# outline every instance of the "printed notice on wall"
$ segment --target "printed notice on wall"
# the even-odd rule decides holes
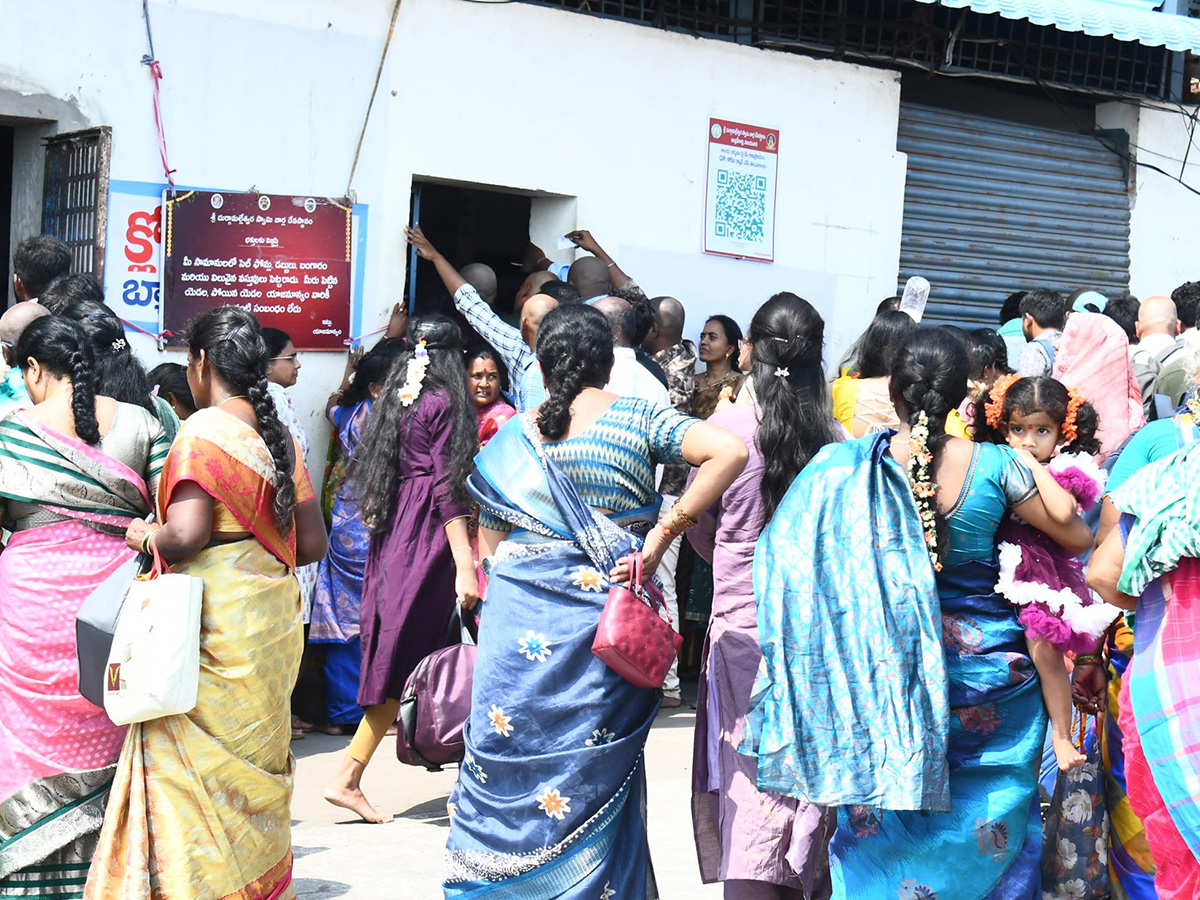
[[[709,120],[704,246],[704,252],[770,262],[775,257],[773,253],[779,130],[749,125],[714,118]]]
[[[255,314],[263,325],[287,331],[299,350],[345,350],[345,339],[350,337],[352,214],[350,203],[328,198],[242,193],[190,191],[163,200],[163,322],[172,344],[180,344],[188,322],[198,314],[222,305],[237,305]]]

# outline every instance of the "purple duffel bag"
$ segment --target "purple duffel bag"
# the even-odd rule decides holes
[[[440,771],[443,765],[461,762],[465,751],[463,731],[471,709],[473,673],[477,651],[470,627],[462,620],[457,604],[450,625],[450,634],[461,631],[461,642],[434,652],[421,661],[405,683],[398,718],[396,753],[399,761],[407,765],[423,766],[432,771]]]

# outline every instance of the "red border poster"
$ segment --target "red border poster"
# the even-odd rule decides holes
[[[164,200],[163,250],[164,270],[163,289],[164,329],[174,335],[169,343],[180,344],[188,322],[198,314],[222,305],[239,305],[256,315],[264,326],[284,329],[300,350],[344,350],[350,327],[351,287],[351,205],[336,199],[299,196],[189,191]]]
[[[773,256],[779,138],[779,130],[710,118],[709,123],[705,212],[704,249],[707,253],[772,262]]]

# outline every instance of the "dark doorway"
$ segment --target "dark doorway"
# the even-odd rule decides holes
[[[496,312],[514,323],[513,302],[524,276],[519,265],[529,241],[531,201],[529,196],[468,185],[452,185],[428,182],[413,182],[412,214],[435,247],[459,270],[470,263],[485,263],[496,273],[498,283]],[[416,262],[415,279],[410,276],[411,308],[416,314],[438,312],[453,313],[453,304],[431,262],[416,259],[414,254],[409,263]]]
[[[11,215],[12,209],[14,150],[14,131],[12,127],[0,125],[0,277],[0,290],[7,306],[7,299],[10,293],[12,280],[11,261],[12,242],[11,237]]]

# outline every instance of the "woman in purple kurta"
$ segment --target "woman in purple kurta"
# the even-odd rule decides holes
[[[755,315],[749,335],[757,403],[720,410],[708,420],[739,435],[749,448],[750,460],[742,474],[687,535],[698,554],[712,563],[714,575],[713,609],[703,653],[693,767],[693,822],[702,878],[706,883],[723,880],[729,900],[809,900],[829,895],[827,843],[835,821],[832,813],[800,801],[757,791],[757,760],[739,753],[744,718],[761,657],[752,576],[753,558],[757,538],[793,479],[820,447],[840,438],[827,411],[821,356],[824,323],[810,304],[790,293],[773,296]]]
[[[461,361],[461,337],[456,324],[442,315],[414,320],[409,331],[415,350],[398,360],[373,407],[367,431],[352,460],[349,476],[362,501],[362,516],[371,534],[363,581],[360,620],[362,656],[358,703],[367,709],[340,769],[324,794],[331,803],[352,810],[370,822],[390,821],[390,816],[376,812],[360,790],[361,774],[395,718],[406,680],[423,658],[442,647],[456,598],[468,610],[478,601],[478,583],[467,530],[470,507],[464,483],[477,447],[476,419]]]
[[[358,701],[361,706],[373,706],[400,696],[406,681],[421,659],[442,647],[455,601],[456,567],[445,531],[446,522],[470,516],[470,506],[454,497],[447,483],[448,445],[452,435],[452,410],[445,391],[433,391],[421,398],[408,434],[400,437],[406,448],[400,461],[395,518],[389,530],[372,534],[364,577],[360,623],[362,663]]]

